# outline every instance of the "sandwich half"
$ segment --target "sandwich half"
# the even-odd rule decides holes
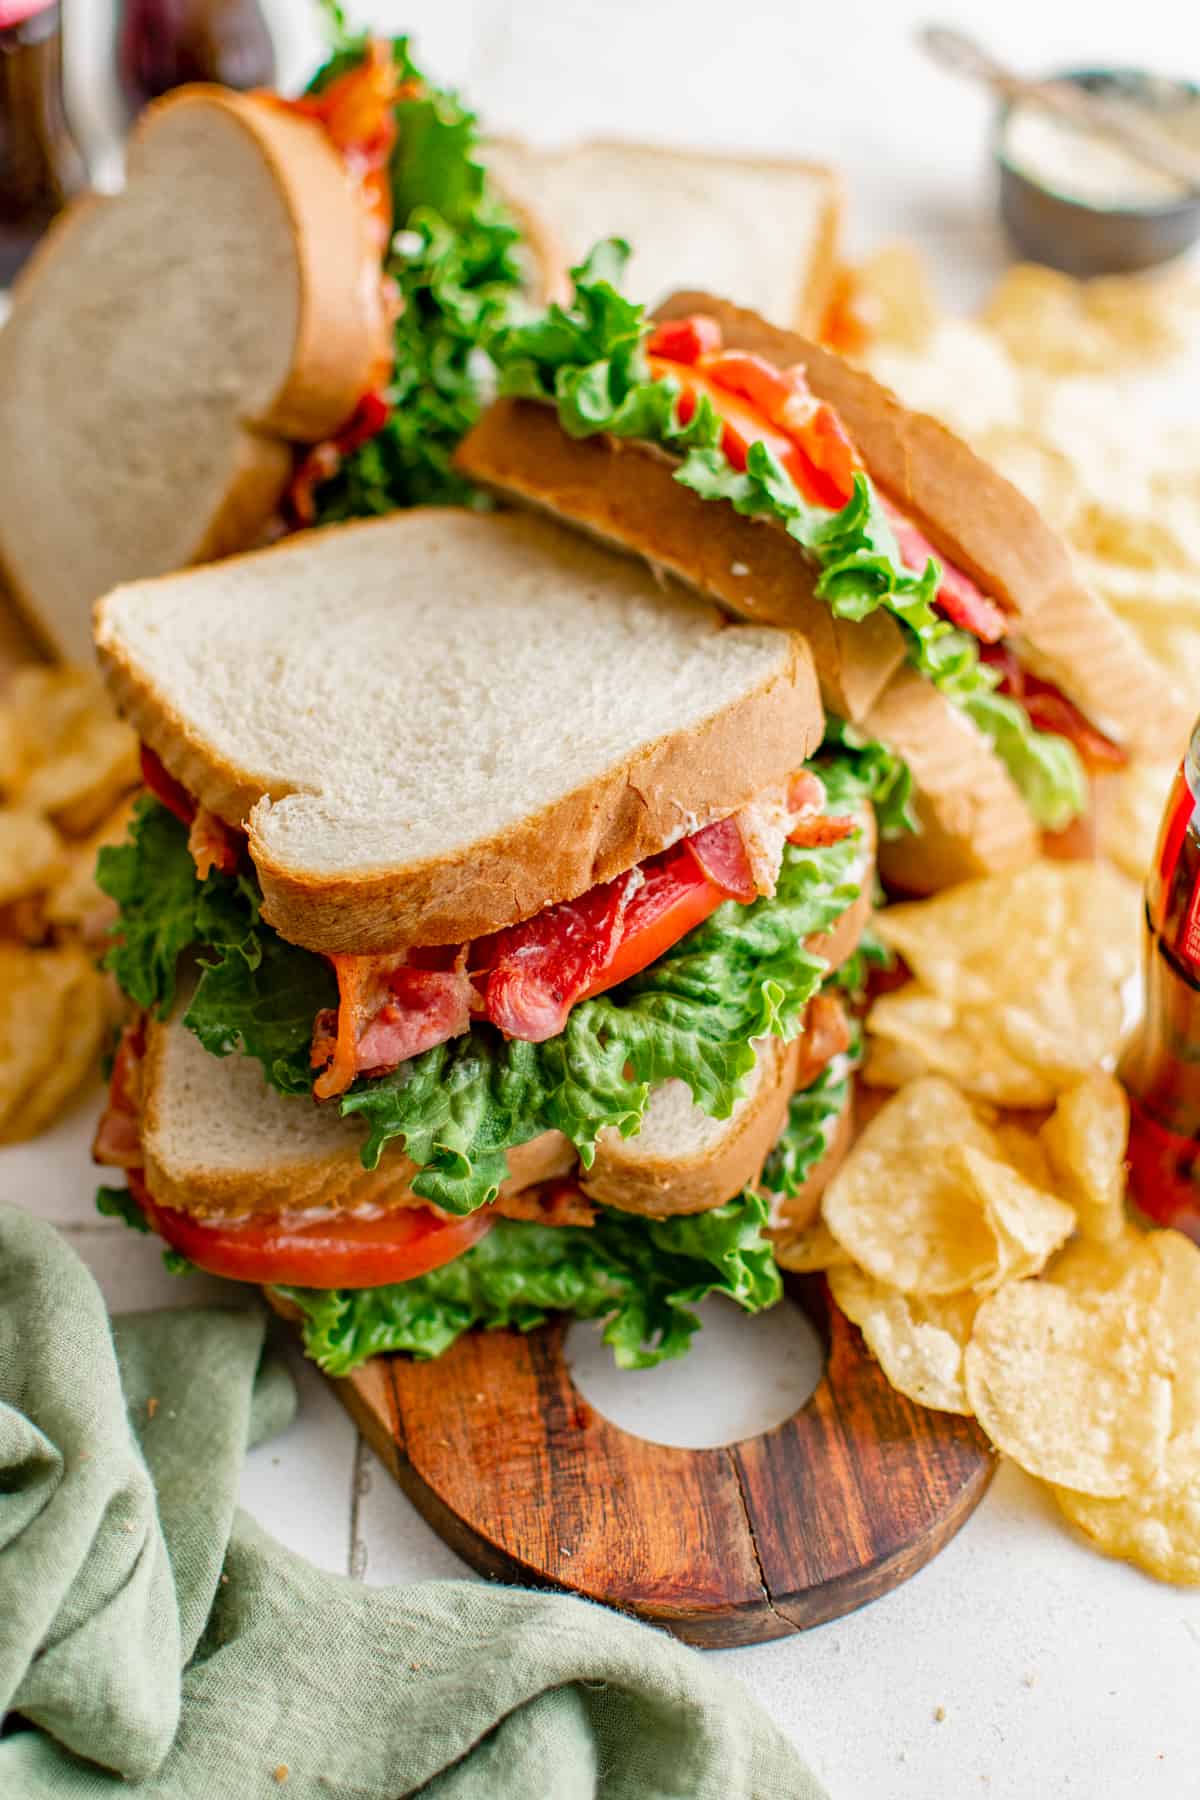
[[[857,942],[871,898],[873,794],[894,789],[895,772],[876,745],[822,745],[823,719],[809,649],[795,633],[734,622],[610,552],[531,516],[420,510],[294,538],[263,552],[117,590],[96,607],[96,647],[114,695],[143,737],[148,788],[127,843],[103,854],[98,879],[121,908],[109,966],[152,1025],[143,1038],[152,1071],[162,1042],[193,1039],[184,1073],[239,1061],[238,1094],[257,1095],[300,1159],[271,1154],[251,1181],[236,1149],[222,1172],[214,1131],[156,1134],[154,1106],[102,1134],[101,1155],[143,1168],[150,1201],[228,1237],[241,1217],[333,1208],[353,1251],[362,1208],[412,1219],[453,1258],[472,1229],[524,1190],[572,1180],[587,1203],[669,1220],[728,1204],[756,1174],[798,1080],[843,1050],[822,992],[836,963],[859,986]],[[372,1280],[327,1279],[345,1260],[281,1274],[243,1235],[243,1278],[322,1291],[389,1285],[402,1249],[371,1225]],[[747,1201],[758,1235],[768,1221],[764,1203]]]
[[[706,293],[675,294],[652,316],[618,291],[626,246],[611,242],[575,273],[575,300],[505,334],[495,347],[503,394],[459,448],[458,465],[474,480],[643,557],[745,618],[802,629],[812,647],[827,709],[896,752],[914,777],[919,832],[882,845],[881,868],[896,884],[918,892],[1031,859],[1043,833],[1062,833],[1089,807],[1088,776],[1119,768],[1128,756],[1173,754],[1185,725],[1179,702],[1129,630],[1082,584],[1065,547],[1021,494],[934,419],[907,411],[890,391],[825,348]]]
[[[490,375],[483,345],[511,306],[547,298],[562,280],[556,251],[527,204],[508,204],[478,158],[474,116],[419,74],[405,42],[345,37],[300,100],[192,85],[147,108],[129,143],[126,190],[115,198],[91,196],[64,212],[17,285],[11,318],[0,334],[0,575],[51,650],[82,662],[91,656],[91,604],[111,586],[248,548],[284,527],[466,497],[469,485],[451,469],[451,450],[481,408]]]

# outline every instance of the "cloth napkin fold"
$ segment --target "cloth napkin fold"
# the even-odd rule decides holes
[[[139,1800],[250,1800],[265,1794],[328,1800],[668,1800],[823,1800],[824,1792],[779,1731],[720,1667],[661,1633],[578,1599],[460,1581],[378,1590],[320,1572],[277,1544],[235,1505],[244,1450],[284,1427],[295,1411],[294,1389],[283,1362],[264,1350],[265,1320],[255,1312],[181,1309],[109,1320],[91,1275],[53,1228],[15,1208],[0,1205],[0,1718],[0,1794],[26,1800],[125,1795]]]

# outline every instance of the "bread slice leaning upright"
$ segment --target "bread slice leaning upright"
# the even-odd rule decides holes
[[[0,334],[0,575],[51,650],[79,661],[91,658],[91,603],[119,581],[179,568],[253,543],[277,506],[292,469],[291,443],[321,440],[346,422],[390,347],[367,215],[349,173],[320,126],[264,99],[198,85],[182,89],[146,110],[129,146],[127,188],[117,197],[88,197],[64,213],[17,284],[11,318]]]
[[[512,202],[532,204],[550,228],[570,263],[582,262],[597,241],[616,234],[634,247],[626,278],[630,294],[653,305],[683,282],[727,292],[780,324],[818,332],[834,292],[842,199],[840,182],[832,169],[796,158],[744,156],[654,146],[626,140],[595,140],[547,149],[508,139],[491,139],[484,145],[484,160]]]
[[[825,727],[810,652],[794,633],[735,623],[678,589],[662,591],[646,569],[535,517],[424,509],[294,537],[266,551],[115,590],[96,606],[96,648],[115,700],[171,774],[225,823],[245,827],[269,922],[290,940],[325,954],[463,942],[507,926],[608,879],[786,780],[819,744]]]

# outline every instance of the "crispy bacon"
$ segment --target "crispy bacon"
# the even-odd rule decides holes
[[[123,1029],[113,1064],[107,1104],[98,1124],[92,1147],[93,1160],[101,1165],[128,1169],[139,1168],[143,1160],[139,1125],[144,1047],[144,1023],[140,1017]]]
[[[427,1049],[465,1032],[470,1024],[473,989],[458,957],[452,968],[416,967],[406,952],[391,956],[332,955],[331,959],[339,983],[339,1005],[336,1015],[321,1014],[316,1023],[312,1055],[313,1066],[323,1070],[314,1083],[314,1094],[320,1101],[344,1092],[360,1072],[389,1070]]]
[[[794,845],[805,848],[825,847],[843,840],[852,834],[858,828],[857,821],[851,817],[831,817],[823,815],[810,815],[799,822],[788,834],[788,841]]]
[[[732,815],[691,835],[687,841],[692,854],[708,879],[727,893],[729,897],[745,903],[753,900],[761,890],[752,862],[746,835],[741,828],[740,815]]]
[[[214,813],[204,806],[198,806],[189,829],[188,846],[193,858],[198,879],[203,881],[212,870],[228,875],[236,873],[244,839],[242,834],[229,826]]]
[[[506,1036],[540,1043],[562,1031],[571,1008],[610,963],[620,942],[628,903],[643,878],[636,868],[571,900],[546,909],[532,918],[471,946],[472,970],[487,970],[483,1012]]]
[[[834,1058],[848,1050],[851,1040],[850,1026],[844,1006],[838,995],[820,991],[809,1003],[806,1013],[804,1031],[800,1041],[800,1060],[795,1087],[799,1090],[810,1086]]]
[[[514,1194],[501,1196],[494,1204],[495,1211],[503,1217],[558,1227],[591,1227],[595,1222],[596,1208],[572,1180],[563,1179],[522,1190]]]
[[[982,659],[1001,674],[998,691],[1019,700],[1037,729],[1063,737],[1073,744],[1089,773],[1104,773],[1124,768],[1128,761],[1126,752],[1090,722],[1078,707],[1052,683],[1025,670],[1011,644],[989,646]]]

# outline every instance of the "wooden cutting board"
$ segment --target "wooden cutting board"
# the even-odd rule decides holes
[[[631,1436],[599,1416],[574,1388],[563,1355],[564,1326],[556,1323],[526,1336],[510,1331],[468,1334],[431,1364],[384,1356],[334,1384],[358,1426],[421,1513],[470,1565],[495,1580],[560,1587],[636,1614],[703,1648],[742,1645],[789,1635],[853,1610],[912,1576],[958,1531],[983,1496],[994,1469],[994,1455],[972,1420],[925,1410],[891,1389],[854,1327],[831,1305],[823,1278],[788,1279],[827,1347],[826,1372],[808,1403],[780,1427],[727,1448],[691,1450],[656,1445]]]

